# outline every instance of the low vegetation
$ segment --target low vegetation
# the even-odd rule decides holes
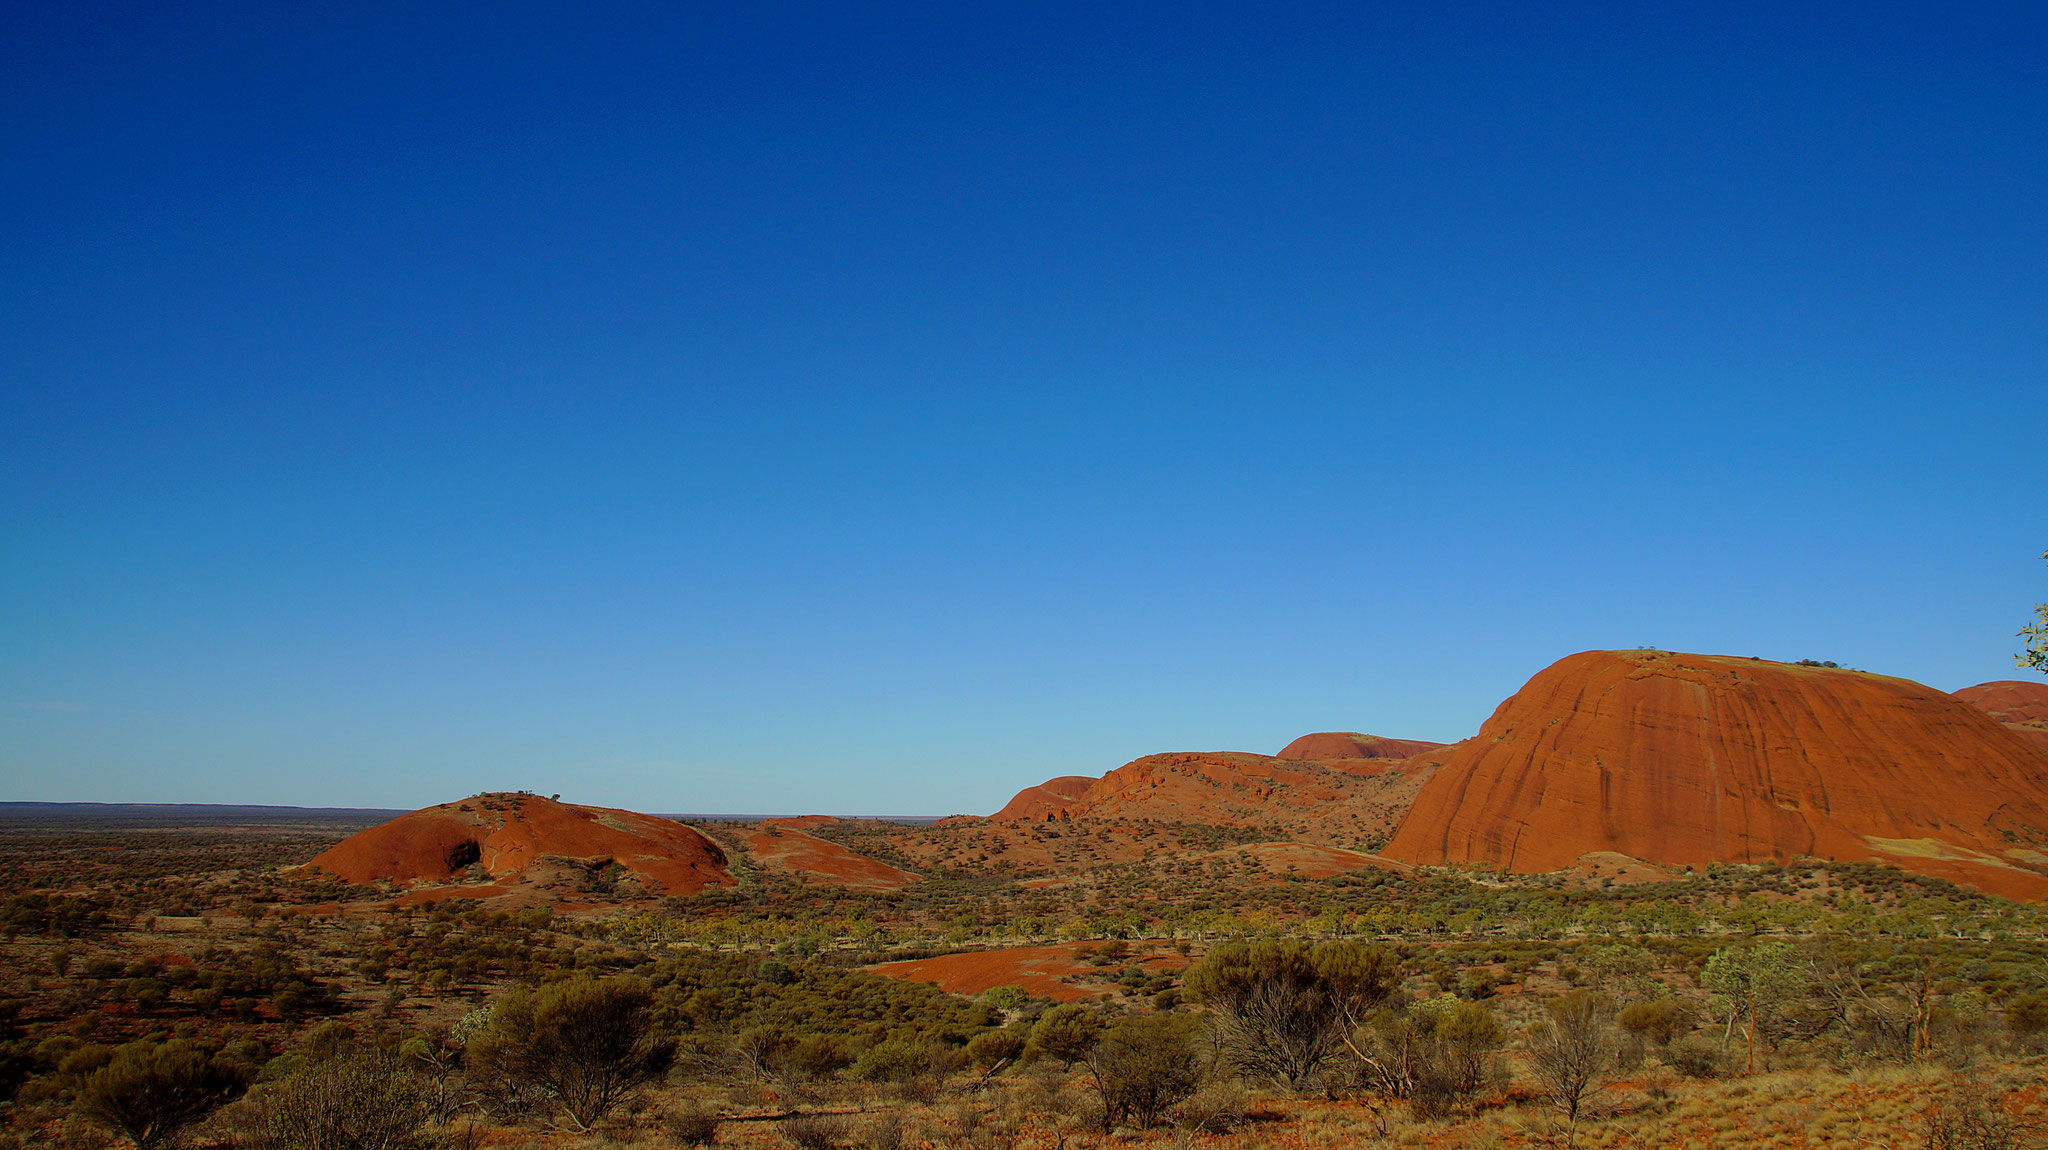
[[[748,873],[742,885],[665,903],[564,909],[408,904],[390,891],[336,890],[289,869],[349,829],[214,832],[240,854],[188,826],[156,838],[128,828],[0,835],[0,860],[25,860],[53,842],[91,862],[82,881],[24,862],[0,891],[0,1146],[429,1147],[502,1146],[1076,1147],[1126,1142],[1218,1146],[2038,1146],[2048,1037],[2048,949],[2039,910],[1876,866],[1815,864],[1718,867],[1656,884],[1369,872],[1310,879],[1236,863],[1224,874],[1171,856],[1105,867],[1051,891],[973,869],[902,891],[857,894]],[[1026,944],[1063,956],[1060,976],[958,994],[864,970],[872,962]]]

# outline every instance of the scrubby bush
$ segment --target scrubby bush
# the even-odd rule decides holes
[[[1722,1052],[1712,1040],[1699,1035],[1686,1035],[1672,1041],[1662,1052],[1663,1061],[1687,1077],[1698,1079],[1716,1078],[1722,1071],[1724,1063]]]
[[[85,1077],[74,1101],[74,1109],[84,1119],[127,1136],[140,1150],[148,1150],[171,1143],[182,1130],[242,1092],[250,1078],[250,1068],[224,1058],[217,1052],[185,1039],[158,1043],[140,1042],[118,1047],[107,1061]]]
[[[687,1103],[663,1116],[663,1130],[668,1138],[679,1145],[694,1147],[710,1145],[715,1139],[722,1120],[720,1116],[694,1103]]]
[[[852,1064],[852,1074],[864,1081],[878,1083],[889,1082],[900,1083],[928,1072],[932,1065],[930,1048],[925,1044],[902,1038],[894,1038],[876,1044],[861,1053]]]
[[[1102,1019],[1096,1012],[1078,1004],[1066,1004],[1047,1011],[1034,1026],[1027,1043],[1027,1059],[1050,1058],[1059,1061],[1064,1069],[1070,1069],[1075,1063],[1084,1059],[1099,1039],[1104,1026]]]
[[[1156,1014],[1128,1018],[1111,1027],[1087,1053],[1087,1063],[1103,1104],[1105,1129],[1129,1123],[1145,1129],[1157,1124],[1167,1110],[1190,1097],[1201,1084],[1204,1071],[1199,1043],[1200,1019],[1184,1014]]]
[[[1662,1047],[1670,1044],[1674,1038],[1690,1030],[1694,1022],[1694,1012],[1691,1005],[1678,998],[1667,996],[1657,999],[1634,1003],[1621,1010],[1616,1020],[1621,1029]]]
[[[1218,1012],[1220,1045],[1239,1071],[1298,1089],[1316,1080],[1341,1050],[1348,1031],[1366,1011],[1384,999],[1401,978],[1400,964],[1389,949],[1352,942],[1331,942],[1312,947],[1293,940],[1220,946],[1186,974],[1186,989]]]
[[[421,1150],[434,1144],[423,1132],[433,1115],[434,1084],[403,1058],[372,1046],[351,1044],[338,1049],[323,1049],[301,1056],[287,1073],[257,1089],[244,1103],[236,1142],[249,1150]]]
[[[796,1150],[828,1150],[842,1141],[845,1134],[844,1122],[835,1117],[823,1115],[797,1115],[785,1119],[778,1124],[779,1133]]]
[[[1573,991],[1545,1005],[1551,1018],[1535,1027],[1527,1038],[1530,1066],[1541,1092],[1575,1128],[1588,1103],[1603,1088],[1616,1060],[1617,1042],[1608,1020],[1606,1003],[1585,991]]]
[[[1015,1030],[1005,1029],[989,1031],[977,1036],[968,1043],[965,1052],[970,1062],[979,1069],[990,1072],[1021,1057],[1028,1042],[1024,1034]]]
[[[1385,1097],[1409,1099],[1419,1117],[1438,1117],[1468,1100],[1497,1077],[1496,1053],[1506,1041],[1506,1032],[1489,1008],[1480,1003],[1462,1002],[1446,996],[1427,1000],[1402,1013],[1382,1009],[1351,1039],[1362,1058],[1358,1073],[1363,1084]]]
[[[2029,1150],[2042,1144],[2042,1130],[2040,1121],[2012,1112],[2002,1099],[1994,1098],[1980,1083],[1964,1081],[1957,1084],[1949,1096],[1922,1112],[1927,1150]]]
[[[628,975],[597,980],[578,978],[550,984],[535,992],[515,991],[494,1004],[487,1029],[468,1047],[472,1064],[486,1076],[496,1076],[516,1088],[536,1088],[557,1105],[574,1129],[587,1130],[644,1085],[659,1078],[672,1062],[676,1045],[652,1026],[653,995],[645,981]]]
[[[839,1038],[829,1035],[808,1035],[778,1048],[771,1061],[783,1073],[790,1077],[808,1080],[825,1078],[850,1065],[854,1061]]]

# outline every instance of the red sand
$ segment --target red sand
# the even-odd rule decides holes
[[[1098,997],[1110,989],[1107,979],[1117,967],[1097,968],[1076,958],[1076,945],[1055,945],[1011,948],[940,956],[932,958],[879,964],[865,968],[875,974],[929,984],[951,993],[972,996],[997,986],[1016,985],[1031,995],[1063,1003]],[[1155,969],[1185,965],[1187,960],[1176,954],[1135,957],[1124,961]],[[1060,976],[1074,976],[1087,982],[1061,982]]]
[[[1423,786],[1385,854],[1417,863],[1482,863],[1525,874],[1569,868],[1590,852],[1610,851],[1666,866],[1806,857],[1879,861],[2021,899],[2048,896],[2048,796],[2048,756],[1972,706],[1918,683],[1869,674],[1737,658],[1644,651],[1593,652],[1569,656],[1540,673],[1498,709],[1475,738],[1426,756],[1442,764]]]

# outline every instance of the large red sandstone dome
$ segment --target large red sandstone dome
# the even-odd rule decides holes
[[[1288,760],[1401,759],[1439,748],[1445,744],[1418,740],[1392,739],[1354,732],[1319,732],[1302,736],[1289,743],[1276,757]]]
[[[1646,651],[1595,651],[1569,656],[1541,672],[1496,710],[1476,737],[1419,759],[1439,762],[1384,853],[1418,863],[1477,863],[1523,873],[1560,869],[1593,851],[1611,851],[1671,866],[1804,857],[1880,861],[2021,898],[2048,895],[2048,756],[1975,708],[1919,683],[1871,674],[1735,658]]]
[[[494,882],[596,871],[614,863],[623,868],[640,895],[693,895],[708,885],[730,882],[722,848],[695,830],[673,821],[630,811],[567,804],[525,793],[493,793],[422,809],[347,838],[309,863],[354,883],[450,882],[477,867]]]

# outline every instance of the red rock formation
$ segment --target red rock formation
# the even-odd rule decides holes
[[[840,844],[805,833],[808,827],[838,822],[830,818],[823,824],[808,821],[816,816],[789,819],[766,819],[755,827],[738,833],[749,856],[765,867],[799,876],[801,880],[858,890],[879,891],[899,890],[921,881],[921,876],[860,854]]]
[[[1051,813],[1067,807],[1098,780],[1085,776],[1060,776],[1018,792],[1003,808],[989,818],[996,821],[1009,821],[1021,819],[1040,819]]]
[[[1954,692],[1954,696],[1990,714],[2015,734],[2044,749],[2048,749],[2048,682],[2007,680],[1984,683]]]
[[[835,825],[840,821],[836,816],[818,815],[805,815],[803,816],[777,816],[761,819],[758,825],[784,827],[807,831],[817,827]]]
[[[1276,757],[1289,760],[1401,759],[1445,746],[1440,743],[1417,740],[1392,739],[1354,732],[1320,732],[1302,736],[1289,743]]]
[[[723,850],[696,830],[673,821],[629,811],[572,805],[524,793],[494,793],[420,810],[349,837],[308,863],[353,883],[450,883],[474,866],[500,886],[509,881],[596,870],[615,862],[632,877],[627,884],[646,896],[695,894],[708,885],[731,882]]]
[[[1562,870],[1589,852],[1609,851],[1669,866],[1811,857],[1884,862],[2017,897],[2048,896],[2048,756],[1973,707],[1918,683],[1864,673],[1735,658],[1640,651],[1594,652],[1569,656],[1540,673],[1497,709],[1475,738],[1417,758],[1438,763],[1384,854],[1417,863],[1477,863],[1523,873]]]

